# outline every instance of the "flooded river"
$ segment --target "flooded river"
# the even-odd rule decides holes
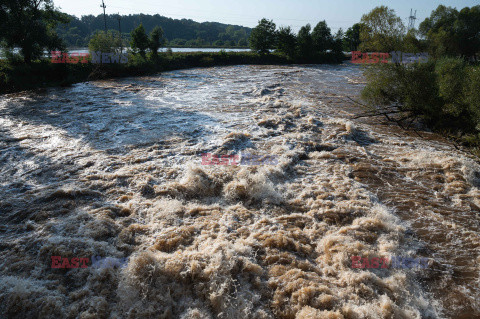
[[[241,66],[177,71],[154,76],[82,83],[66,88],[57,88],[0,96],[0,318],[396,318],[480,318],[480,167],[473,158],[436,134],[407,132],[380,118],[353,118],[364,111],[347,97],[357,99],[364,84],[360,67],[349,64],[337,66]],[[204,153],[223,155],[253,154],[275,158],[276,162],[253,165],[202,165]],[[427,258],[426,267],[397,267],[353,268],[353,257],[391,259],[396,257]],[[125,260],[122,266],[92,267],[92,256]],[[74,258],[89,258],[86,268],[69,266]],[[64,267],[52,268],[54,255]]]

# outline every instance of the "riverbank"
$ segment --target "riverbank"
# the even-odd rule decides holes
[[[343,54],[325,53],[309,60],[299,59],[292,60],[282,55],[276,54],[261,55],[251,52],[209,52],[179,53],[162,53],[155,58],[145,59],[137,55],[130,55],[128,64],[110,64],[102,65],[89,63],[67,64],[55,64],[46,59],[27,65],[22,63],[14,64],[4,61],[0,61],[0,94],[11,93],[32,89],[59,86],[65,86],[84,81],[131,76],[139,76],[180,69],[234,65],[274,65],[297,64],[325,64],[340,63],[347,58]]]
[[[390,64],[378,65],[368,68],[365,73],[367,84],[362,94],[363,99],[368,105],[377,106],[366,114],[384,116],[404,127],[408,128],[419,124],[419,128],[426,127],[467,148],[478,157],[480,153],[480,94],[478,89],[480,85],[480,65],[468,63],[461,58],[449,58],[430,59],[427,63],[418,63],[410,65],[396,64]]]

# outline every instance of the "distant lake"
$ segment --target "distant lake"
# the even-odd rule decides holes
[[[249,49],[225,48],[171,48],[173,53],[174,52],[219,52],[223,50],[227,52],[247,52],[251,50]],[[88,48],[83,48],[79,49],[76,49],[68,50],[68,52],[73,53],[87,53],[89,52]],[[168,49],[166,48],[162,48],[158,51],[160,52],[164,52]]]
[[[227,52],[249,52],[250,50],[251,49],[229,48],[171,48],[173,53],[174,52],[219,52],[223,50]],[[88,48],[78,48],[74,49],[68,49],[69,54],[70,53],[87,53],[89,52]],[[168,49],[166,48],[162,48],[158,51],[160,52],[164,52]],[[19,52],[19,48],[15,48],[12,52],[18,53]],[[4,56],[2,52],[0,52],[0,58],[3,58]],[[49,51],[45,51],[45,56],[48,56]]]

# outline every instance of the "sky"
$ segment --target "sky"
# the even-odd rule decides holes
[[[366,0],[239,0],[177,0],[173,1],[157,0],[104,0],[107,14],[157,14],[176,19],[185,18],[200,22],[210,21],[254,27],[262,17],[271,19],[279,26],[290,26],[297,32],[301,26],[309,23],[314,27],[320,20],[325,20],[334,33],[340,28],[346,29],[355,23],[359,22],[362,16],[377,6],[385,5],[395,10],[396,14],[401,17],[407,27],[411,9],[416,10],[416,27],[440,4],[458,8],[469,7],[480,4],[478,0],[456,0],[444,1],[422,0],[386,0],[382,1]],[[79,17],[90,14],[97,15],[103,13],[101,6],[103,0],[53,0],[56,6],[64,12]]]

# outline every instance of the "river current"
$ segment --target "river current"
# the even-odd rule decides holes
[[[81,83],[65,88],[53,88],[0,96],[0,318],[386,318],[480,318],[480,167],[474,158],[437,135],[426,131],[405,131],[381,118],[354,118],[366,110],[354,103],[364,85],[360,66],[346,64],[334,66],[239,66],[184,70],[143,77]],[[428,260],[426,267],[353,268],[353,257],[391,259],[397,256]],[[227,155],[253,154],[275,158],[275,162],[234,165],[202,165],[204,154]],[[64,259],[89,258],[88,268],[52,268],[52,255]],[[92,255],[126,260],[122,267],[91,267]]]

